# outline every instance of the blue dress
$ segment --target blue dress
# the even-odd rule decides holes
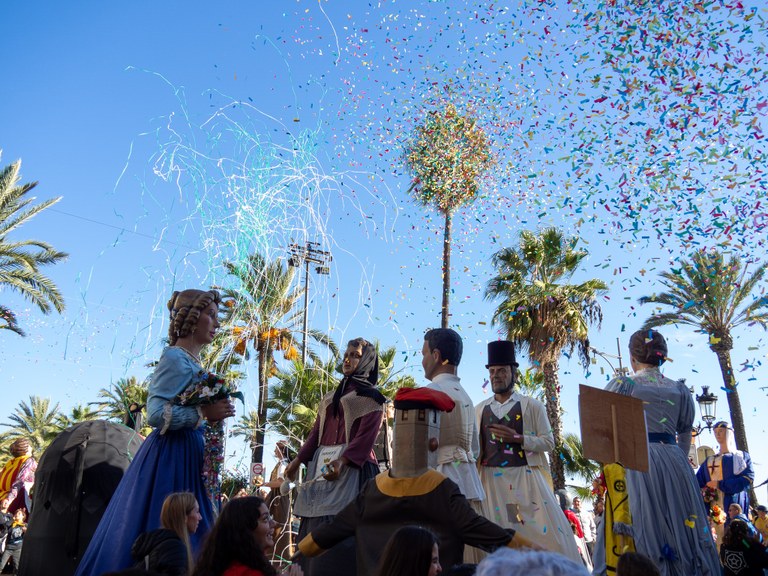
[[[147,407],[149,424],[155,428],[140,447],[117,488],[79,565],[75,576],[98,576],[106,572],[125,569],[133,565],[130,552],[131,546],[139,534],[160,528],[160,513],[164,499],[171,493],[187,491],[195,494],[202,518],[196,532],[191,537],[193,549],[197,550],[214,521],[214,512],[206,491],[202,475],[204,444],[202,430],[196,427],[200,418],[196,407],[171,406],[172,399],[195,381],[202,369],[182,348],[170,347],[165,349],[151,378]]]
[[[647,430],[654,437],[649,438],[649,472],[642,472],[626,469],[626,480],[634,541],[637,552],[647,555],[659,569],[662,576],[720,576],[721,571],[719,559],[710,533],[702,497],[687,455],[675,441],[676,436],[690,433],[695,415],[695,409],[691,393],[682,381],[674,381],[662,375],[658,368],[649,368],[635,373],[631,378],[623,377],[612,380],[605,389],[638,398],[644,402]],[[593,556],[594,576],[604,576],[607,570],[605,555],[605,533],[602,527],[598,532]]]

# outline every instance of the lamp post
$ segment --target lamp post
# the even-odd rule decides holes
[[[622,376],[627,375],[629,371],[627,367],[622,366],[622,360],[620,344],[620,339],[617,337],[617,355],[614,355],[602,352],[591,346],[589,350],[593,355],[592,363],[596,364],[596,356],[600,356],[604,360],[605,360],[614,372],[614,376]],[[612,358],[618,360],[618,368],[614,367],[608,358]]]
[[[308,329],[307,325],[309,282],[309,271],[310,263],[319,264],[315,268],[315,272],[322,275],[329,275],[329,270],[328,263],[332,261],[332,257],[331,252],[320,250],[320,243],[307,241],[305,245],[295,244],[290,244],[288,248],[290,255],[288,261],[288,265],[292,267],[300,267],[303,262],[305,269],[304,302],[303,315],[303,327],[302,332],[303,336],[302,349],[302,365],[305,365],[307,344],[307,333]]]
[[[699,406],[701,417],[705,424],[707,430],[711,430],[716,418],[716,405],[718,397],[709,391],[709,386],[702,386],[702,394],[694,396]],[[697,435],[705,428],[700,424],[695,427]],[[694,392],[693,387],[690,392]]]

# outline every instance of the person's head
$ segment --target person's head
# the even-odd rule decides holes
[[[735,518],[741,514],[742,514],[743,510],[741,506],[737,503],[733,503],[729,505],[728,510],[728,515],[731,519]]]
[[[660,333],[654,330],[640,330],[636,332],[630,337],[629,346],[630,360],[638,365],[638,369],[645,366],[660,366],[666,361],[668,349],[666,341]]]
[[[768,507],[767,507],[763,505],[760,505],[756,507],[756,511],[760,519],[761,518],[765,518],[768,513]]]
[[[390,474],[396,477],[413,477],[418,476],[437,465],[436,451],[439,446],[439,433],[440,411],[452,411],[456,403],[446,394],[429,388],[402,388],[397,391],[394,401],[395,410],[392,467]]]
[[[280,440],[276,443],[275,452],[275,457],[279,460],[285,460],[292,461],[296,456],[296,452],[290,446],[287,440]]]
[[[175,533],[183,542],[187,552],[188,572],[192,571],[193,561],[192,550],[190,540],[190,535],[195,533],[202,517],[196,497],[190,492],[171,493],[166,497],[161,508],[160,521],[162,527]]]
[[[649,557],[636,552],[625,552],[619,558],[616,571],[616,576],[660,576],[659,570]]]
[[[605,510],[604,500],[599,500],[595,503],[594,510],[595,515],[602,516]]]
[[[397,530],[390,538],[385,547],[380,563],[378,576],[435,576],[443,571],[439,559],[439,543],[436,537],[430,530],[417,526],[406,526]]]
[[[493,341],[488,343],[488,362],[485,367],[489,370],[489,376],[494,394],[509,394],[514,387],[515,383],[516,370],[518,366],[515,355],[514,343],[506,340]]]
[[[739,519],[732,519],[725,531],[723,538],[723,545],[728,546],[738,546],[736,547],[748,546],[752,543],[757,543],[756,539],[747,523],[743,520]]]
[[[572,560],[558,553],[547,551],[518,550],[507,548],[501,548],[481,561],[477,567],[476,576],[508,576],[512,574],[524,574],[528,576],[590,576],[585,568]]]
[[[3,498],[0,502],[0,512],[4,512],[3,513],[7,512],[8,508],[10,505],[11,501],[7,498]]]
[[[20,508],[16,509],[13,515],[14,522],[19,523],[17,524],[23,523],[26,519],[26,510],[23,508]]]
[[[720,446],[720,453],[735,453],[736,451],[735,436],[731,427],[724,421],[718,421],[713,426],[713,433],[717,442]]]
[[[572,506],[574,510],[578,512],[579,511],[581,510],[581,501],[580,497],[577,496],[573,498]]]
[[[344,376],[350,376],[357,373],[365,372],[366,377],[372,368],[372,358],[376,355],[375,346],[363,338],[356,338],[349,341],[345,352],[343,358],[341,369]]]
[[[190,339],[193,344],[201,346],[212,342],[219,324],[218,319],[218,312],[221,299],[219,293],[214,290],[206,291],[194,289],[188,289],[180,292],[175,290],[167,305],[170,314],[169,335],[169,345],[175,345],[178,339]]]
[[[573,502],[571,497],[567,490],[563,489],[560,489],[554,492],[557,498],[561,509],[563,510],[567,510],[571,508]]]
[[[272,576],[277,574],[264,552],[274,546],[273,535],[275,524],[264,501],[260,498],[253,496],[231,499],[222,509],[204,544],[197,564],[194,571],[194,576],[220,576],[235,560],[249,568],[260,570],[267,576]]]
[[[31,444],[29,438],[21,437],[12,442],[9,448],[11,454],[14,458],[24,456],[31,454],[32,450]]]
[[[430,380],[439,373],[444,372],[454,373],[460,363],[463,352],[463,342],[459,334],[454,330],[448,328],[430,329],[424,336],[424,341],[422,349],[422,366],[424,370],[425,378]]]

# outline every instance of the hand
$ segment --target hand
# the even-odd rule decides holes
[[[338,459],[330,462],[326,465],[327,470],[322,476],[328,481],[334,481],[338,479],[341,474],[343,468],[345,463],[342,459]]]
[[[512,548],[525,548],[533,550],[546,550],[546,549],[536,544],[532,541],[526,538],[519,533],[515,533],[510,543]]]
[[[506,443],[515,443],[522,444],[524,436],[516,432],[511,428],[507,426],[499,424],[492,424],[488,426],[488,430],[494,439],[499,439]]]
[[[284,471],[285,477],[291,482],[295,481],[297,473],[300,467],[300,462],[298,458],[294,458],[286,467]]]
[[[706,486],[712,489],[718,490],[718,481],[714,480],[711,480],[707,482]]]
[[[210,405],[205,405],[201,406],[201,411],[205,419],[210,422],[216,422],[235,415],[235,407],[231,400],[227,398],[228,399],[222,399]]]

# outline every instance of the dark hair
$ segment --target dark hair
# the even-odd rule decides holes
[[[9,448],[10,452],[13,457],[25,456],[31,445],[29,439],[24,437],[20,437],[11,444]]]
[[[197,564],[193,573],[194,576],[220,576],[235,560],[249,568],[260,570],[265,576],[273,576],[277,573],[262,550],[257,545],[253,533],[260,519],[260,507],[266,503],[260,497],[246,496],[230,500],[222,509],[214,525],[206,539]]]
[[[750,529],[747,523],[740,519],[732,519],[725,531],[723,538],[723,545],[733,547],[743,547],[748,548],[754,545],[759,545],[759,542]]]
[[[439,542],[435,534],[426,528],[415,526],[406,526],[397,530],[390,538],[385,547],[380,563],[378,576],[426,576],[430,569],[433,547]]]
[[[430,351],[439,350],[442,358],[451,365],[458,366],[460,363],[463,351],[463,343],[459,334],[453,330],[448,328],[430,329],[425,335],[424,339],[427,343]]]
[[[642,554],[635,552],[625,552],[619,558],[616,569],[616,576],[660,576],[660,571],[650,558]]]
[[[660,333],[654,330],[639,330],[630,336],[629,347],[630,355],[637,361],[644,364],[655,366],[661,366],[666,360],[668,349],[665,339]]]

